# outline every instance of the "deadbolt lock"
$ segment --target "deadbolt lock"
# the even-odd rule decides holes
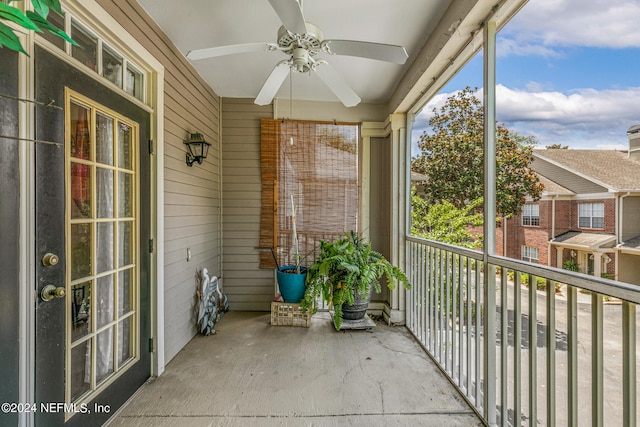
[[[59,261],[59,257],[55,254],[51,253],[48,253],[43,256],[42,260],[42,264],[47,267],[56,265]]]
[[[43,301],[49,301],[54,298],[63,298],[66,293],[65,287],[57,287],[53,285],[46,285],[41,292],[41,297]]]

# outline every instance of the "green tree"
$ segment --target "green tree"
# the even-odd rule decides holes
[[[433,133],[424,132],[418,143],[421,153],[412,160],[412,169],[428,177],[425,196],[427,204],[434,204],[446,200],[460,210],[483,195],[483,122],[484,116],[481,102],[474,94],[471,88],[467,87],[448,98],[440,110],[434,109],[434,115],[429,122]],[[535,139],[530,136],[523,136],[506,128],[503,124],[498,124],[496,133],[497,183],[497,213],[507,218],[519,214],[527,196],[532,197],[535,201],[539,199],[543,188],[534,172],[530,167]]]
[[[415,236],[469,248],[479,248],[482,244],[482,237],[471,233],[470,226],[481,226],[483,221],[482,214],[477,213],[477,208],[482,205],[482,198],[477,199],[463,208],[458,208],[446,200],[433,204],[427,204],[426,200],[420,197],[412,190],[411,198],[412,202],[411,219],[411,233]]]
[[[76,43],[62,30],[51,24],[47,19],[50,9],[62,15],[63,14],[59,0],[31,0],[34,12],[28,10],[25,15],[17,8],[9,5],[17,0],[9,0],[8,4],[0,3],[0,48],[5,47],[22,53],[26,53],[13,29],[6,24],[10,22],[26,29],[41,32],[45,30],[65,39],[75,45]]]

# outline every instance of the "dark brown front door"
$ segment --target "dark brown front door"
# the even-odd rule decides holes
[[[148,138],[150,114],[97,81],[41,49],[35,53],[36,75],[36,99],[53,100],[48,106],[36,106],[36,140],[45,142],[36,144],[35,177],[36,268],[35,369],[36,425],[102,425],[150,375],[149,331],[150,293],[148,244],[150,219]]]

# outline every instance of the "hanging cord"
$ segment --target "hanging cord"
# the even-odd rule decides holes
[[[64,110],[62,106],[54,105],[56,100],[53,100],[53,99],[46,103],[38,101],[26,99],[21,98],[10,95],[2,94],[0,92],[0,97],[3,98],[15,100],[22,102],[27,102],[46,107],[55,108],[55,109]]]
[[[290,90],[290,121],[292,122],[290,126],[289,125],[290,130],[293,124],[293,117],[292,102],[292,98],[293,94],[292,93],[292,69],[290,68],[289,82]],[[293,135],[292,134],[290,135],[289,144],[292,146],[294,143]]]

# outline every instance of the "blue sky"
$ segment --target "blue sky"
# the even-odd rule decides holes
[[[640,123],[640,0],[529,0],[528,4],[498,33],[497,48],[497,118],[510,128],[524,135],[534,135],[540,147],[557,143],[577,149],[625,149],[628,144],[626,130],[632,125]],[[414,124],[414,141],[427,126],[432,109],[441,105],[450,94],[467,86],[479,88],[479,98],[482,98],[482,55],[478,54],[424,109]]]

